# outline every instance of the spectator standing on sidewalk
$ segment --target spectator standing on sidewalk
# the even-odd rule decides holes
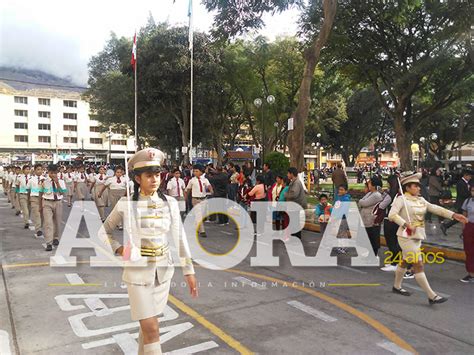
[[[428,186],[429,202],[436,205],[440,205],[440,200],[441,194],[443,190],[443,183],[441,175],[442,172],[440,168],[433,168],[428,179]],[[427,221],[431,222],[431,213],[427,213]]]
[[[471,181],[472,175],[472,171],[464,170],[462,176],[462,178],[457,181],[456,186],[456,190],[457,194],[455,204],[455,211],[458,213],[462,213],[462,206],[464,202],[470,195]],[[458,222],[455,220],[451,220],[448,222],[443,222],[440,227],[444,235],[447,236],[447,230]]]
[[[375,223],[374,207],[383,200],[382,196],[379,190],[382,187],[378,178],[372,177],[366,184],[367,193],[358,203],[362,220],[367,232],[373,250],[376,257],[378,256],[378,251],[380,248],[380,225],[376,225]]]
[[[465,200],[462,207],[463,213],[468,219],[468,222],[465,226],[463,232],[463,239],[464,249],[466,256],[465,266],[468,273],[465,277],[460,280],[461,282],[468,283],[474,283],[474,186],[471,186],[470,191],[471,195],[472,196]]]
[[[285,201],[292,201],[300,205],[303,209],[307,209],[307,199],[305,191],[302,183],[298,176],[298,170],[294,167],[289,167],[287,175],[289,182],[289,186],[288,190],[285,195]],[[301,230],[292,235],[300,239],[301,239]]]
[[[334,170],[332,174],[333,190],[334,196],[337,196],[337,190],[339,186],[343,185],[348,186],[348,181],[346,173],[343,169],[342,164],[338,163],[336,169]]]

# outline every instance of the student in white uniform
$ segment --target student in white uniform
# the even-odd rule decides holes
[[[76,197],[76,199],[80,201],[84,201],[87,195],[87,181],[88,179],[83,165],[81,165],[78,169],[78,171],[75,176],[74,179],[74,189],[73,187]]]
[[[63,205],[62,201],[64,193],[66,193],[66,187],[64,181],[58,178],[58,167],[55,163],[48,166],[48,177],[43,180],[41,187],[41,193],[43,200],[44,231],[44,235],[46,244],[46,251],[52,251],[52,247],[59,245],[60,233],[61,229]]]
[[[17,216],[21,214],[21,208],[19,202],[19,177],[22,171],[21,167],[17,166],[16,165],[15,170],[13,177],[12,187],[11,192],[12,190],[13,199],[12,199],[14,207],[16,211],[16,213],[15,213]]]
[[[38,163],[34,165],[33,173],[34,172],[33,176],[29,179],[28,183],[29,197],[31,212],[31,218],[35,228],[35,234],[37,238],[41,238],[43,235],[42,229],[41,206],[40,194],[41,190],[42,183],[44,179],[43,175],[43,168],[42,164]]]
[[[166,190],[168,195],[176,199],[180,205],[180,209],[183,210],[185,209],[185,190],[186,186],[184,181],[181,177],[181,173],[179,169],[174,169],[173,173],[173,177],[169,179]]]
[[[104,185],[103,185],[98,193],[98,197],[101,199],[107,188],[108,190],[108,196],[109,204],[112,211],[117,203],[122,197],[126,196],[126,192],[128,187],[129,182],[128,178],[124,176],[124,168],[118,165],[115,169],[115,176],[108,178]],[[122,229],[122,225],[119,225],[119,229]]]
[[[203,172],[203,166],[198,164],[193,166],[193,172],[194,176],[189,182],[186,188],[186,193],[191,193],[193,210],[195,215],[196,223],[196,227],[199,231],[199,236],[203,237],[207,237],[204,227],[204,223],[203,218],[204,213],[203,209],[199,204],[206,199],[208,192],[211,194],[213,193],[212,187],[208,179],[202,176]]]
[[[27,229],[29,228],[29,218],[30,216],[28,198],[28,184],[30,176],[29,177],[30,171],[30,165],[25,165],[22,170],[22,174],[18,175],[18,196],[20,208],[22,212],[24,224],[24,228]]]
[[[74,186],[74,182],[75,172],[73,171],[73,167],[69,165],[68,167],[67,165],[66,171],[64,174],[64,179],[66,186],[67,191],[66,194],[67,199],[68,203],[68,207],[72,207],[72,201]]]
[[[160,150],[149,148],[136,152],[128,162],[135,186],[132,201],[135,201],[130,219],[136,220],[140,219],[140,223],[132,223],[130,235],[141,256],[149,259],[146,267],[125,267],[122,277],[127,286],[132,320],[139,321],[140,327],[138,342],[138,354],[162,354],[158,320],[157,316],[162,313],[167,303],[172,277],[174,273],[174,266],[169,248],[169,242],[173,239],[175,247],[179,249],[179,262],[192,297],[198,297],[197,283],[189,249],[184,231],[181,224],[179,210],[173,198],[162,194],[159,190],[160,182],[160,169],[164,155]],[[114,238],[113,231],[127,216],[123,211],[128,209],[117,205],[107,218],[99,232],[99,237],[110,243],[113,251],[120,255],[129,255],[131,249],[121,245],[119,241]],[[126,197],[121,200],[127,204]]]
[[[107,195],[103,188],[108,178],[105,172],[105,167],[101,166],[97,174],[93,176],[91,185],[90,189],[90,193],[93,194],[95,203],[98,209],[99,215],[103,223],[105,220],[105,208],[107,199]]]

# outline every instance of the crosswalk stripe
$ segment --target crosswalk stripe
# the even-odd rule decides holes
[[[325,313],[307,305],[295,300],[291,301],[288,301],[287,304],[302,311],[315,317],[326,322],[333,322],[337,321],[337,318],[335,318]]]

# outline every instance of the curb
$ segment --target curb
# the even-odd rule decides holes
[[[444,258],[461,262],[465,262],[466,258],[465,252],[461,250],[454,249],[438,246],[427,244],[422,245],[424,253],[425,252],[442,253]],[[320,226],[317,224],[305,222],[304,230],[315,232],[320,232]],[[381,236],[381,245],[386,246],[386,242],[384,236]]]

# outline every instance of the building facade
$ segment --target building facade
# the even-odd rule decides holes
[[[0,133],[0,162],[5,163],[35,161],[52,162],[74,160],[79,156],[88,161],[104,162],[123,159],[125,148],[131,155],[134,151],[134,139],[125,128],[111,129],[101,126],[99,122],[90,118],[90,110],[89,103],[81,99],[81,90],[63,90],[52,87],[37,87],[25,90],[19,90],[7,82],[0,82],[0,115],[3,124]]]

